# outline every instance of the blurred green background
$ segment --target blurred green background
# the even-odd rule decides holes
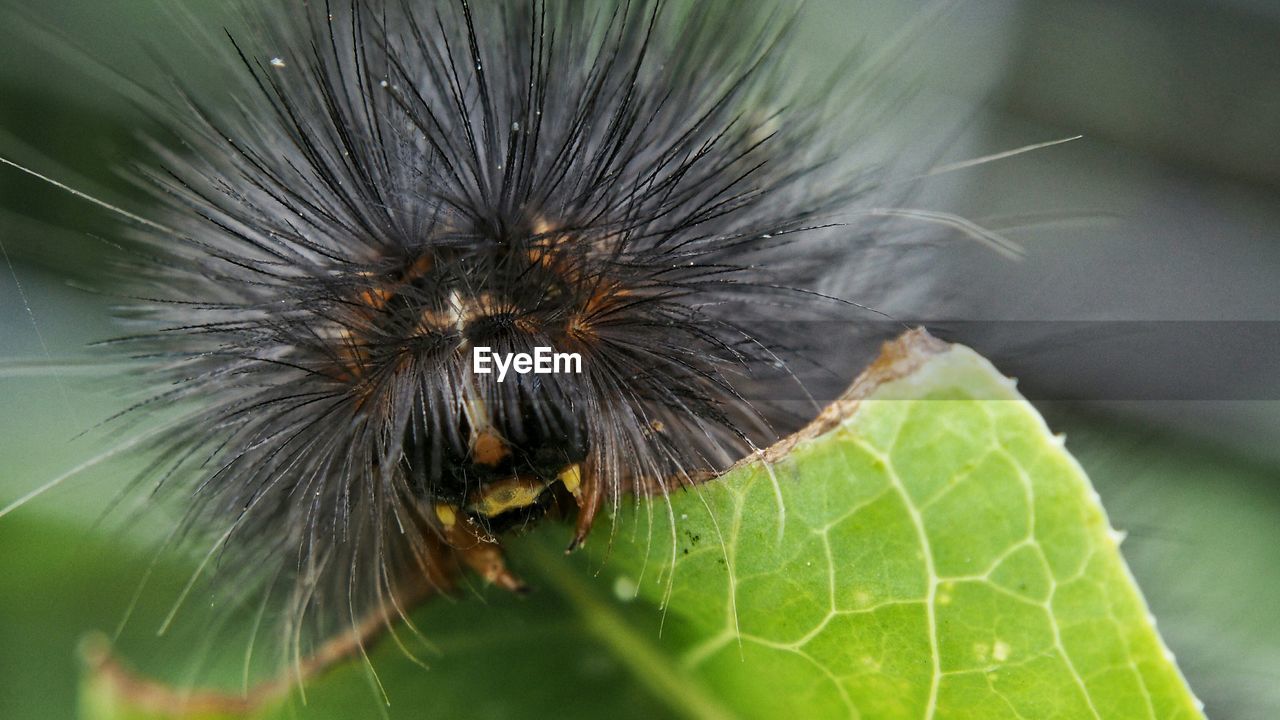
[[[1083,141],[938,178],[926,184],[918,204],[1013,228],[1010,218],[1035,215],[1040,221],[1007,234],[1027,246],[1027,259],[1010,264],[968,247],[939,252],[931,283],[964,290],[950,295],[947,318],[1050,321],[1065,320],[1278,321],[1280,309],[1280,4],[1259,0],[959,0],[921,28],[887,72],[917,95],[892,130],[903,151],[959,160],[1081,133]],[[1280,400],[1264,373],[1239,380],[1259,392],[1188,400],[1126,399],[1099,391],[1085,401],[1040,403],[1092,476],[1116,526],[1129,532],[1124,550],[1172,649],[1212,718],[1280,717]],[[87,343],[120,334],[105,299],[78,289],[76,280],[93,278],[110,248],[98,238],[103,212],[8,168],[0,170],[0,239],[7,258],[0,276],[0,507],[121,440],[100,422],[123,404],[117,369],[100,367]],[[173,63],[191,83],[218,83],[217,69],[182,64],[194,42],[181,28],[218,29],[225,20],[211,3],[134,0],[0,0],[0,153],[127,208],[146,208],[141,197],[117,176],[122,161],[148,157],[139,135],[151,127],[119,75],[162,84],[156,61]],[[111,631],[120,622],[167,524],[163,516],[132,523],[129,505],[94,524],[140,459],[125,457],[71,481],[0,521],[0,718],[63,718],[73,716],[77,640],[89,630]],[[795,73],[826,74],[860,41],[873,53],[920,17],[927,4],[881,0],[809,0],[793,60]],[[194,669],[172,660],[199,632],[156,641],[153,631],[186,577],[182,563],[163,564],[119,642],[124,653],[146,669],[177,678]],[[1003,363],[1000,347],[984,349],[1034,387],[1072,387],[1095,381],[1046,360],[1064,341],[1016,342]],[[583,682],[643,712],[647,702],[623,671],[581,650]],[[1243,364],[1275,368],[1280,346],[1260,357],[1205,356],[1204,369],[1231,378]],[[1161,373],[1161,357],[1115,366],[1107,381],[1118,387]],[[920,316],[918,293],[880,302],[901,316]],[[547,628],[527,639],[533,653],[559,635]],[[201,601],[184,625],[200,630]],[[450,675],[437,668],[434,683],[447,688]]]

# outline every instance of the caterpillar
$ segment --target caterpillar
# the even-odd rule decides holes
[[[144,89],[144,109],[164,132],[149,141],[156,161],[134,165],[130,174],[153,201],[145,214],[116,210],[122,246],[108,275],[127,282],[120,315],[133,331],[110,346],[140,364],[148,393],[114,421],[139,424],[168,412],[165,426],[145,438],[154,460],[135,480],[135,490],[154,489],[181,513],[173,540],[202,549],[233,598],[278,597],[290,636],[324,640],[389,605],[453,587],[466,571],[515,593],[528,587],[503,557],[502,538],[552,516],[574,523],[570,552],[590,540],[596,520],[630,502],[682,493],[801,426],[818,409],[821,386],[844,387],[858,356],[836,363],[822,349],[850,345],[852,337],[814,338],[804,320],[884,317],[858,301],[853,279],[866,280],[907,247],[886,250],[878,218],[903,217],[881,168],[853,155],[824,93],[788,76],[784,62],[795,13],[730,3],[381,0],[369,3],[304,2],[240,8],[255,30],[225,38],[226,92],[176,84],[168,95]],[[534,357],[545,350],[577,358],[576,371],[480,373],[479,356]],[[921,217],[952,225],[1006,251],[1001,239],[940,215]]]

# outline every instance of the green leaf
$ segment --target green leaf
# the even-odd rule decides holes
[[[591,552],[564,558],[565,528],[545,527],[512,543],[511,565],[540,590],[525,601],[489,589],[478,599],[431,603],[414,618],[435,650],[430,671],[406,661],[397,643],[383,642],[370,664],[387,696],[390,717],[470,717],[611,716],[949,718],[1190,718],[1202,716],[1118,551],[1117,539],[1083,471],[1009,382],[974,352],[914,333],[895,343],[847,395],[805,432],[714,482],[621,513],[616,526],[597,528]],[[278,711],[260,707],[258,717],[372,717],[379,694],[362,689],[372,672],[354,662],[307,685],[307,705],[289,697]],[[92,720],[158,716],[122,714],[118,709],[83,714]]]
[[[652,538],[652,547],[619,541],[605,571],[637,580],[641,599],[667,604],[661,649],[681,674],[735,714],[752,717],[841,717],[852,714],[880,718],[1154,718],[1201,717],[1198,705],[1157,634],[1139,591],[1118,552],[1118,539],[1083,471],[1010,382],[974,352],[913,335],[904,339],[843,402],[772,466],[758,461],[673,502],[676,532],[660,513],[649,533],[645,519],[619,527],[618,538]]]

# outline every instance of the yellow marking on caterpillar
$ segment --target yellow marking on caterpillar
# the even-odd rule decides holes
[[[455,507],[446,503],[437,503],[435,506],[435,512],[442,525],[447,528],[452,527],[457,523],[457,511]]]
[[[525,477],[514,477],[509,479],[488,485],[473,496],[467,510],[490,518],[511,510],[523,508],[535,503],[546,487],[544,483],[538,479]]]
[[[581,468],[579,464],[575,464],[566,468],[558,475],[558,479],[569,492],[576,496],[578,495],[581,484]]]

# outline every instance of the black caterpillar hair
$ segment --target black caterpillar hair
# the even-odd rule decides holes
[[[838,227],[832,219],[876,187],[873,175],[851,172],[822,132],[823,99],[780,71],[778,62],[793,15],[734,2],[380,0],[372,3],[281,3],[251,11],[257,32],[230,35],[232,91],[153,95],[153,119],[174,133],[152,143],[161,163],[135,168],[160,209],[130,224],[131,251],[111,272],[134,286],[123,314],[141,330],[115,345],[145,363],[148,385],[161,388],[125,413],[137,419],[169,407],[180,414],[154,442],[158,458],[136,482],[181,500],[180,539],[212,548],[224,588],[279,597],[293,635],[327,638],[389,603],[453,584],[464,566],[513,591],[524,587],[502,560],[498,536],[547,514],[577,517],[572,549],[585,540],[601,508],[617,511],[626,496],[664,496],[690,486],[799,426],[802,419],[779,400],[801,395],[812,369],[791,318],[859,308],[826,294],[833,274],[877,237],[874,229]],[[581,356],[581,373],[474,375],[471,354],[477,346],[512,354],[547,347]]]

